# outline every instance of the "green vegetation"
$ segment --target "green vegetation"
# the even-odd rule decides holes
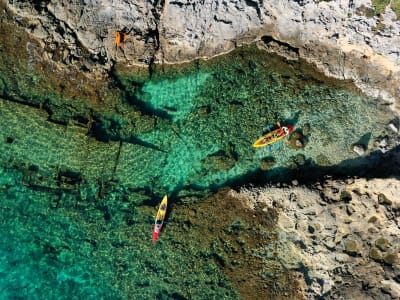
[[[397,17],[397,19],[399,19],[400,13],[400,0],[372,0],[372,4],[373,6],[372,8],[368,7],[366,7],[363,5],[357,8],[357,12],[360,14],[364,15],[368,18],[379,17],[380,21],[377,25],[372,27],[372,31],[382,31],[385,29],[385,25],[381,22],[383,19],[382,15],[388,5],[390,5],[390,7],[395,13]]]
[[[398,20],[400,17],[400,0],[392,0],[390,6],[392,10],[393,10],[396,14]]]
[[[376,16],[380,16],[385,10],[388,5],[390,5],[390,7],[395,13],[397,17],[398,20],[400,16],[400,0],[372,0],[372,2],[373,8],[367,7],[366,8],[363,4],[358,8],[357,9],[358,13],[365,15],[368,18],[372,18]],[[381,30],[381,28],[376,28],[376,30]]]
[[[372,16],[378,16],[383,13],[387,6],[390,5],[390,7],[395,13],[397,17],[398,20],[400,16],[400,0],[372,0],[372,3],[374,7],[374,9],[372,10],[374,14]],[[371,13],[371,9],[367,9],[367,17],[371,17]]]
[[[357,8],[357,14],[361,15],[365,15],[367,18],[371,18],[375,16],[376,14],[375,10],[372,8],[366,7],[363,5],[361,5],[361,6]]]
[[[382,14],[387,6],[390,4],[390,0],[372,0],[372,3],[375,8],[375,14],[378,15]]]

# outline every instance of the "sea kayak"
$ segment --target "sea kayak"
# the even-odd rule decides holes
[[[166,215],[167,209],[167,195],[165,195],[161,202],[156,216],[153,232],[153,238],[152,240],[154,244],[157,241],[158,237],[163,225],[164,220]]]
[[[294,131],[295,127],[296,126],[290,125],[286,126],[283,126],[276,129],[262,136],[254,142],[253,147],[258,148],[258,147],[262,147],[273,144],[284,138],[289,135]]]

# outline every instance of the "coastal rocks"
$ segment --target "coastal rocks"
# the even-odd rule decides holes
[[[398,299],[399,253],[400,249],[399,230],[397,219],[400,214],[400,181],[391,178],[366,180],[352,178],[348,180],[335,180],[329,179],[310,188],[299,185],[282,188],[274,187],[243,189],[236,196],[246,198],[250,207],[262,202],[268,207],[279,207],[278,228],[280,240],[293,245],[296,256],[287,256],[283,253],[278,254],[288,260],[286,264],[295,269],[300,266],[308,287],[308,291],[304,293],[308,299],[323,297],[327,299],[357,299],[361,298],[386,299]]]
[[[18,25],[25,28],[30,34],[38,39],[45,52],[44,57],[61,65],[76,64],[79,60],[83,71],[88,74],[97,73],[96,69],[108,70],[117,62],[139,65],[151,65],[155,63],[178,63],[199,58],[207,58],[225,53],[241,45],[257,41],[260,47],[281,54],[289,59],[302,58],[313,64],[327,75],[342,79],[354,80],[357,86],[371,96],[390,100],[396,110],[400,105],[394,102],[400,97],[400,55],[396,46],[400,43],[400,20],[388,5],[385,10],[374,10],[369,1],[362,0],[355,3],[346,1],[270,1],[266,2],[242,1],[208,1],[196,2],[179,1],[143,2],[134,0],[126,1],[85,1],[81,3],[66,1],[42,1],[40,5],[29,2],[15,0],[5,5],[9,14],[14,15]],[[127,32],[127,37],[119,47],[115,44],[115,34],[119,32]]]
[[[378,203],[381,204],[388,205],[392,205],[392,201],[387,198],[383,193],[380,193],[378,196]]]
[[[351,239],[344,241],[344,252],[352,256],[358,256],[362,254],[360,247],[356,241]]]

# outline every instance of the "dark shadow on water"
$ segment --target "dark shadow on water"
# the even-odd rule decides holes
[[[165,110],[160,109],[156,109],[153,107],[148,103],[144,101],[136,95],[132,95],[128,97],[127,98],[127,102],[131,104],[138,108],[138,109],[143,115],[154,116],[171,121],[173,120],[173,117],[166,111],[170,111],[173,109],[165,106]]]
[[[168,109],[167,107],[166,110],[158,109],[153,108],[153,107],[142,99],[146,99],[146,93],[142,91],[145,84],[145,81],[128,80],[129,83],[124,84],[119,78],[119,76],[115,74],[115,70],[111,70],[111,73],[113,81],[113,86],[118,88],[122,91],[124,91],[124,95],[125,101],[131,105],[136,107],[141,113],[143,115],[152,116],[150,117],[156,116],[160,118],[167,119],[171,121],[173,119],[171,115],[167,113]]]
[[[296,112],[294,116],[291,118],[286,119],[282,120],[282,125],[296,125],[298,122],[300,114],[300,112]]]
[[[391,177],[400,178],[400,145],[385,153],[378,151],[374,151],[367,156],[344,160],[336,166],[320,166],[310,159],[305,161],[302,165],[298,165],[291,167],[279,167],[270,169],[266,171],[259,169],[254,171],[250,171],[245,174],[230,179],[224,182],[207,186],[197,185],[177,186],[171,194],[171,198],[175,202],[180,202],[180,199],[190,197],[201,198],[219,190],[224,187],[228,186],[235,189],[248,185],[257,186],[263,186],[267,184],[272,184],[283,183],[290,184],[293,180],[297,180],[301,184],[312,184],[324,179],[324,177],[329,176],[335,179],[354,177],[362,177],[367,179],[378,178],[387,178]]]
[[[132,135],[127,137],[121,137],[119,133],[123,126],[122,122],[115,118],[109,118],[111,119],[103,120],[95,119],[93,123],[92,127],[88,134],[93,137],[97,140],[103,142],[107,142],[111,141],[116,142],[124,142],[137,145],[166,153],[166,151],[152,143],[147,142],[136,137]]]
[[[369,132],[365,134],[354,144],[361,145],[362,145],[366,148],[365,149],[367,148],[372,135],[372,134],[373,133]]]
[[[400,146],[397,147],[385,153],[378,151],[371,152],[368,156],[345,160],[338,164],[333,166],[321,166],[310,160],[306,160],[304,164],[295,166],[294,168],[286,168],[284,167],[274,168],[265,172],[258,170],[252,175],[248,173],[247,184],[260,185],[268,183],[289,183],[295,179],[304,184],[311,184],[322,179],[328,175],[334,178],[361,177],[368,179],[377,178],[387,178],[391,177],[400,178]],[[237,187],[243,184],[243,180],[238,180],[236,186]]]
[[[151,143],[144,141],[133,136],[130,137],[130,138],[126,140],[126,142],[138,145],[155,150],[160,151],[166,153],[168,152]]]

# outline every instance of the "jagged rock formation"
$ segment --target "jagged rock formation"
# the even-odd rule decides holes
[[[398,218],[400,214],[400,192],[398,179],[377,179],[369,180],[352,178],[344,181],[328,179],[310,188],[296,185],[292,186],[242,189],[240,193],[233,192],[234,196],[246,200],[250,207],[264,205],[268,208],[274,207],[279,211],[278,224],[280,231],[280,238],[276,243],[279,249],[280,261],[289,270],[297,270],[303,273],[304,289],[307,299],[400,299],[400,287],[399,283],[400,269],[399,251],[400,247]]]
[[[81,68],[91,75],[109,69],[116,61],[131,64],[176,63],[201,57],[205,58],[224,53],[244,43],[258,42],[260,46],[293,59],[302,58],[314,64],[328,75],[343,79],[351,79],[367,94],[395,102],[395,109],[399,109],[400,87],[400,21],[389,5],[383,13],[371,15],[372,5],[368,0],[352,1],[348,0],[338,1],[214,1],[160,1],[146,2],[133,0],[127,1],[87,0],[82,2],[74,1],[48,1],[7,1],[7,9],[14,14],[17,21],[33,35],[40,40],[48,59],[65,64],[81,64]],[[120,47],[116,47],[114,35],[117,31],[130,33]]]

